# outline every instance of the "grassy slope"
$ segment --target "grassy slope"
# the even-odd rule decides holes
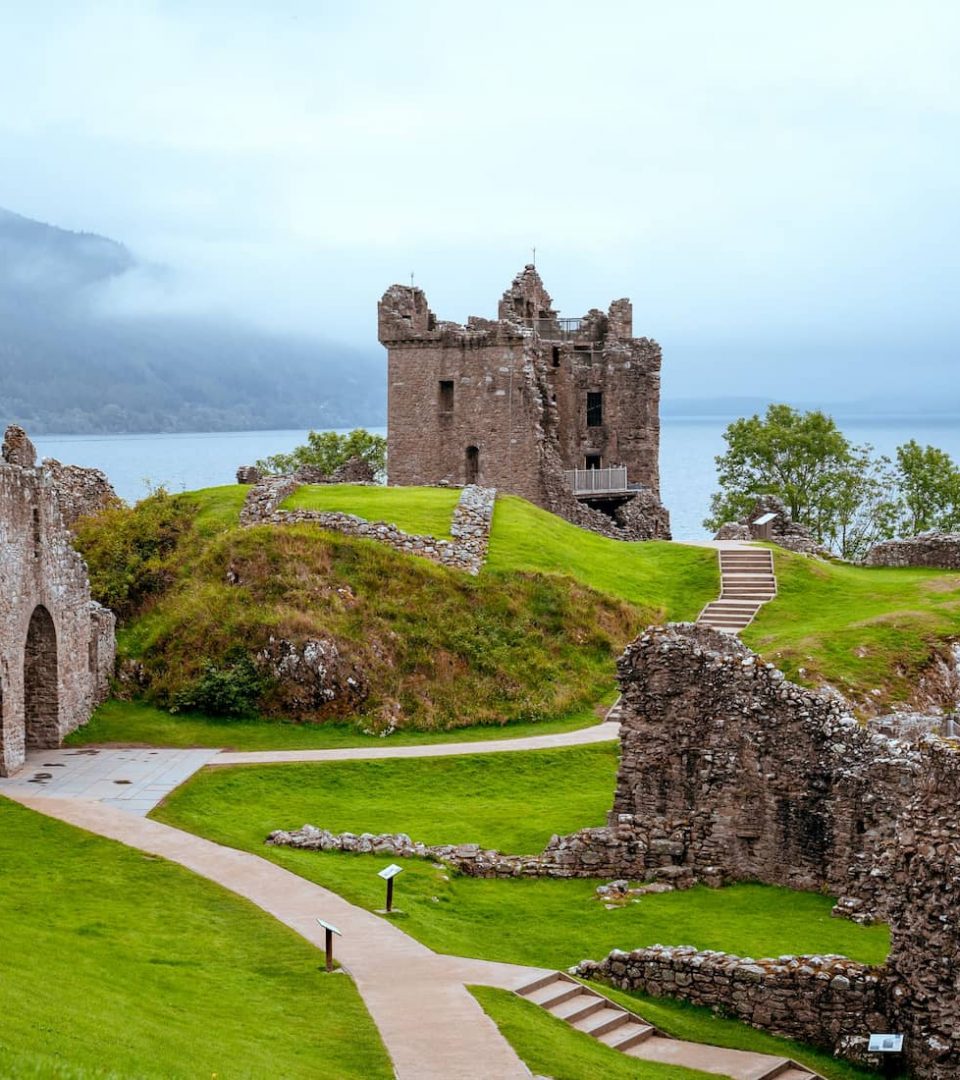
[[[719,581],[716,553],[708,549],[658,542],[640,544],[611,540],[577,527],[515,496],[500,496],[496,503],[488,562],[490,571],[527,570],[565,575],[596,590],[651,608],[658,620],[689,620],[695,618],[706,602],[719,592]]]
[[[172,795],[155,817],[229,845],[257,852],[373,911],[382,906],[383,884],[375,874],[392,860],[370,855],[329,854],[265,847],[262,840],[274,828],[295,828],[305,823],[349,831],[401,831],[428,842],[476,842],[511,852],[538,851],[552,833],[603,823],[614,785],[615,748],[604,746],[556,751],[439,759],[206,770]],[[688,944],[754,956],[801,952],[839,952],[870,962],[882,961],[889,945],[886,927],[863,928],[831,917],[828,897],[754,885],[717,890],[702,888],[642,898],[640,903],[609,911],[594,898],[595,880],[479,880],[450,875],[426,861],[408,860],[397,889],[403,929],[439,951],[535,965],[567,966],[585,957],[599,958],[613,948],[630,948],[657,943]]]
[[[0,1074],[5,1076],[191,1078],[201,1076],[370,1078],[393,1076],[380,1039],[351,981],[344,976],[328,977],[320,972],[319,955],[311,946],[253,906],[178,867],[44,817],[0,799],[0,860],[3,866],[0,917],[4,930],[0,961]]]
[[[535,1075],[549,1076],[554,1080],[596,1080],[599,1076],[607,1080],[706,1080],[711,1074],[670,1065],[641,1061],[609,1048],[597,1040],[577,1031],[530,1002],[523,1000],[511,992],[487,987],[472,987],[471,991],[514,1049]]]
[[[755,621],[742,636],[745,642],[798,681],[813,685],[826,681],[861,704],[872,696],[874,706],[908,700],[934,649],[947,638],[960,636],[960,574],[924,569],[876,569],[826,563],[777,550],[778,598],[763,608]],[[870,695],[875,688],[881,695]]]
[[[449,538],[451,517],[460,495],[459,489],[420,487],[390,487],[341,484],[306,485],[294,492],[282,505],[282,509],[330,510],[351,513],[370,520],[392,523],[409,533]]]
[[[130,701],[111,699],[98,709],[91,720],[66,738],[65,745],[73,746],[117,744],[174,747],[205,747],[235,750],[326,749],[346,747],[381,747],[385,745],[381,736],[363,734],[353,723],[304,724],[284,721],[226,719],[189,714],[172,714],[138,700]],[[573,712],[565,716],[532,722],[519,721],[436,731],[399,730],[390,735],[389,746],[483,741],[560,733],[584,728],[598,722],[598,709],[590,708]],[[612,704],[615,692],[606,696],[606,705]]]

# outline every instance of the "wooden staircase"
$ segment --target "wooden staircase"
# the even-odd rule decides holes
[[[816,1080],[820,1075],[786,1058],[689,1042],[669,1037],[628,1010],[562,972],[557,971],[546,975],[516,990],[517,995],[539,1006],[577,1030],[598,1040],[611,1048],[640,1059],[683,1066],[737,1080]]]
[[[762,605],[776,596],[777,588],[772,553],[764,548],[744,546],[719,549],[721,596],[707,604],[697,619],[697,623],[732,633],[738,633],[750,624]]]

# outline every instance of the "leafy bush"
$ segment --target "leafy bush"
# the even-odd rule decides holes
[[[212,716],[242,718],[256,715],[259,698],[265,687],[265,682],[248,655],[241,649],[233,649],[227,654],[222,665],[206,661],[201,676],[174,695],[172,711],[193,711]]]
[[[309,431],[307,443],[286,454],[277,454],[257,462],[257,467],[267,473],[284,474],[292,472],[301,466],[315,466],[328,476],[352,458],[359,458],[369,464],[377,476],[384,474],[386,462],[386,440],[381,436],[372,434],[364,429],[356,429],[345,435],[330,431],[323,432]]]
[[[197,508],[182,496],[172,496],[161,488],[133,507],[111,507],[95,515],[78,520],[74,527],[77,547],[86,560],[93,598],[111,609],[123,620],[142,608],[145,601],[162,593],[175,579],[177,571],[172,557],[184,535],[189,531]]]

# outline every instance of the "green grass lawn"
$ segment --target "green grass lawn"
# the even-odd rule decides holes
[[[197,490],[185,493],[183,497],[198,507],[199,511],[195,520],[198,530],[206,536],[218,531],[238,525],[240,512],[251,488],[247,485],[238,485],[234,484]]]
[[[461,494],[460,489],[431,487],[396,487],[341,484],[304,485],[295,491],[282,505],[281,509],[298,509],[336,511],[354,514],[369,520],[390,523],[409,533],[449,538],[452,514]]]
[[[254,906],[176,866],[74,828],[0,799],[0,861],[3,867],[0,914],[3,936],[0,964],[0,1076],[85,1079],[96,1077],[181,1078],[212,1077],[390,1078],[393,1073],[378,1034],[349,977],[321,973],[322,957],[314,948]]]
[[[779,596],[761,609],[756,621],[741,635],[746,643],[782,669],[791,678],[809,685],[827,682],[860,703],[870,702],[874,708],[908,700],[934,649],[948,638],[960,636],[960,574],[934,570],[865,568],[819,561],[777,550],[775,557]]]
[[[692,620],[719,591],[719,571],[715,550],[662,542],[635,543],[613,540],[577,527],[515,496],[499,496],[496,502],[487,566],[490,571],[525,570],[563,574],[607,594],[649,607],[663,620]]]
[[[437,759],[214,769],[204,771],[175,792],[153,816],[225,844],[259,853],[373,911],[383,906],[383,884],[376,873],[391,861],[388,857],[310,852],[264,846],[264,837],[274,829],[312,824],[340,831],[401,831],[428,843],[473,842],[515,853],[538,852],[552,834],[603,823],[612,799],[616,763],[614,747],[602,746],[553,751]],[[881,962],[889,948],[887,927],[863,927],[831,917],[829,897],[752,884],[717,890],[703,888],[645,897],[639,903],[608,912],[595,898],[596,881],[543,879],[479,880],[452,874],[425,860],[404,860],[405,872],[397,883],[398,925],[437,951],[526,964],[565,967],[584,958],[600,958],[613,948],[628,949],[657,943],[688,944],[758,957],[803,952],[839,952],[867,962]]]
[[[597,1040],[576,1030],[537,1006],[508,991],[487,987],[470,987],[471,991],[519,1056],[535,1075],[549,1076],[554,1080],[628,1080],[701,1080],[714,1075],[677,1066],[642,1061],[609,1048]]]
[[[242,751],[300,749],[330,749],[348,747],[375,747],[484,741],[562,733],[598,724],[603,707],[579,711],[566,716],[534,722],[514,722],[435,731],[400,730],[386,739],[364,734],[356,725],[328,723],[321,724],[295,723],[266,718],[244,720],[171,713],[140,701],[111,699],[98,708],[89,722],[66,737],[66,746],[105,745],[136,745],[166,747],[207,747]],[[606,705],[612,704],[615,694],[607,695]]]

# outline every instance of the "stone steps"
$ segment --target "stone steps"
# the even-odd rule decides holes
[[[732,633],[738,633],[751,623],[762,605],[775,597],[777,590],[772,553],[767,550],[744,546],[743,548],[725,548],[718,551],[721,577],[721,596],[707,604],[698,617],[696,623]]]
[[[677,1065],[712,1073],[735,1080],[815,1080],[820,1076],[789,1059],[751,1052],[727,1049],[671,1038],[626,1009],[562,972],[556,971],[543,976],[515,991],[520,997],[539,1006],[574,1029],[616,1050],[638,1059]]]

